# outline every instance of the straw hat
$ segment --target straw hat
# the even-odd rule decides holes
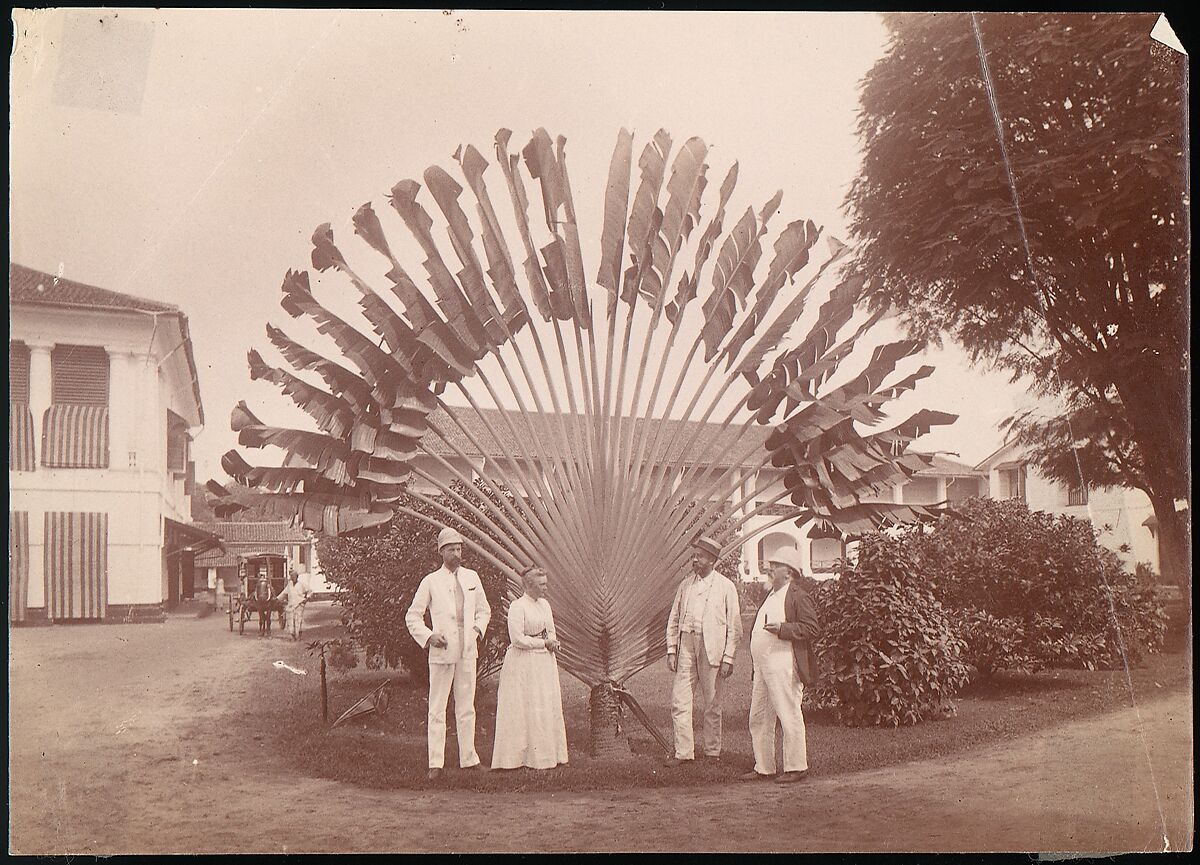
[[[698,535],[692,542],[692,547],[708,553],[715,558],[720,558],[721,552],[721,547],[715,540],[710,537],[702,535]]]

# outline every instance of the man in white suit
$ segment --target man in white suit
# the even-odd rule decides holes
[[[464,538],[456,531],[446,527],[438,535],[438,549],[444,565],[423,578],[405,617],[407,629],[418,644],[429,650],[429,690],[427,723],[429,779],[434,781],[441,775],[445,758],[447,699],[453,687],[460,767],[466,769],[479,767],[480,759],[475,748],[475,715],[474,702],[479,641],[483,638],[492,612],[477,572],[461,565]],[[428,609],[432,628],[424,622]]]
[[[667,763],[675,765],[695,759],[695,748],[692,717],[694,693],[699,686],[703,715],[703,747],[705,760],[719,760],[722,743],[721,693],[723,681],[732,674],[734,657],[742,632],[739,597],[734,583],[713,570],[721,551],[716,541],[706,536],[698,536],[693,543],[692,573],[684,578],[675,596],[668,621],[666,634],[669,669],[675,674],[672,695],[675,754]]]

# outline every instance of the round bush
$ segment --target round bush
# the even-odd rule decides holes
[[[942,518],[932,531],[911,533],[912,551],[940,603],[954,610],[962,625],[971,663],[985,676],[996,669],[1029,670],[1048,666],[1111,669],[1139,662],[1142,652],[1161,649],[1167,617],[1154,587],[1124,569],[1118,555],[1098,543],[1090,521],[1031,510],[1019,501],[976,498],[956,504],[956,514]]]
[[[818,705],[830,706],[841,722],[853,726],[874,725],[895,727],[945,715],[952,707],[951,700],[968,680],[968,669],[963,656],[966,645],[956,632],[950,616],[933,595],[918,572],[905,541],[878,534],[864,537],[855,563],[842,562],[839,579],[823,583],[816,595],[822,632],[817,648],[823,673],[813,696]]]

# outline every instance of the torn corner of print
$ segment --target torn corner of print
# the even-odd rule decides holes
[[[1186,56],[1187,52],[1170,25],[1165,14],[1160,14],[1155,24],[1150,33],[1151,38],[1165,45]]]

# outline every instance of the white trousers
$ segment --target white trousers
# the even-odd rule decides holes
[[[287,609],[287,619],[290,633],[294,639],[298,639],[302,632],[302,628],[304,605],[299,605],[296,607]]]
[[[777,719],[782,728],[784,772],[806,771],[808,767],[805,726],[801,706],[803,686],[796,673],[790,649],[786,654],[769,658],[765,663],[755,662],[749,719],[755,762],[754,771],[766,775],[774,775],[778,770],[775,758],[775,731]]]
[[[693,703],[695,692],[699,688],[703,721],[702,732],[704,754],[711,756],[720,756],[722,744],[722,724],[721,699],[723,680],[718,677],[719,666],[709,665],[702,636],[698,633],[683,633],[681,638],[672,693],[672,712],[676,758],[686,760],[694,759],[695,751],[693,728]]]
[[[452,664],[429,664],[429,691],[427,724],[429,768],[443,768],[445,759],[447,703],[450,692],[453,687],[460,767],[466,768],[481,763],[475,748],[475,709],[474,705],[477,660],[471,657]]]

